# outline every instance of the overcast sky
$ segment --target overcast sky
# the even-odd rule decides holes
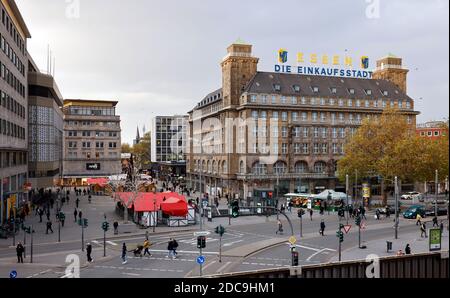
[[[122,117],[122,141],[131,143],[136,133],[136,126],[150,128],[151,118],[156,115],[185,114],[209,92],[221,87],[220,61],[226,54],[226,47],[238,38],[254,45],[254,55],[260,58],[259,70],[272,72],[278,48],[287,48],[291,53],[344,54],[346,49],[351,54],[365,54],[373,60],[391,53],[403,58],[405,66],[411,70],[408,76],[408,93],[416,102],[416,109],[422,113],[418,118],[418,122],[448,118],[449,104],[449,1],[445,0],[309,0],[264,1],[260,0],[126,0],[16,0],[32,35],[28,43],[29,51],[40,68],[46,70],[47,45],[49,44],[56,59],[56,79],[64,98],[105,99],[119,99],[118,112]]]

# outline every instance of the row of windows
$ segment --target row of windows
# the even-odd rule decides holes
[[[315,155],[324,154],[328,154],[330,149],[332,154],[344,154],[344,143],[333,143],[331,146],[327,143],[315,143],[311,144],[307,143],[294,143],[294,154],[309,154],[311,153]],[[252,144],[249,154],[253,154],[259,153],[264,154],[276,154],[274,155],[283,154],[288,154],[288,144],[286,143],[281,144],[281,152],[278,144],[278,143],[272,144],[272,150],[270,150],[270,146],[266,144]]]
[[[100,158],[104,158],[105,157],[105,153],[103,152],[95,152],[95,154],[91,154],[91,152],[82,152],[80,156],[83,158],[88,159],[94,158],[94,155],[96,159]],[[75,151],[73,152],[68,152],[68,158],[73,159],[75,159],[79,157],[78,154],[79,153]],[[119,153],[115,152],[108,152],[108,156],[111,157],[117,157]]]
[[[346,131],[349,131],[352,135],[356,132],[357,128],[353,127],[346,128],[342,127],[337,128],[337,127],[330,128],[324,127],[295,127],[292,131],[292,137],[297,138],[308,138],[311,136],[315,138],[319,138],[320,137],[324,138],[328,138],[329,134],[333,138],[346,138]],[[252,132],[252,136],[255,137],[259,136],[262,137],[267,137],[267,127],[263,126],[261,127],[254,127]],[[279,133],[280,129],[276,126],[273,126],[271,136],[277,138],[280,136]],[[288,138],[288,127],[284,126],[281,129],[281,138]],[[241,139],[242,137],[243,136],[241,133]]]
[[[278,120],[281,113],[281,121],[287,122],[289,119],[288,117],[290,113],[292,121],[307,121],[311,120],[313,122],[327,122],[327,112],[284,112],[274,111],[270,112],[272,120]],[[378,120],[379,115],[364,114],[358,113],[335,113],[333,112],[329,114],[332,122],[336,122],[338,120],[343,123],[345,120],[352,121],[356,121],[355,124],[362,124],[357,122],[362,122],[363,117],[370,119],[372,117]],[[268,118],[269,112],[265,111],[260,111],[254,110],[251,112],[251,116],[255,121],[260,119],[265,120]],[[407,116],[408,123],[412,123],[412,116]],[[344,115],[347,114],[347,117]]]
[[[5,54],[16,67],[23,76],[25,76],[25,66],[16,54],[15,52],[9,44],[1,34],[0,35],[1,44],[0,45],[2,50]]]
[[[306,161],[300,161],[295,164],[294,169],[295,173],[306,173],[311,172],[311,170],[315,173],[319,174],[323,174],[327,171],[328,167],[326,163],[322,161],[315,162],[313,168],[311,169]],[[251,170],[252,174],[259,175],[265,175],[269,173],[267,164],[257,162],[252,165]],[[278,174],[283,174],[288,172],[288,169],[286,163],[282,161],[278,161],[273,165],[272,170],[273,168],[273,173]],[[240,173],[246,173],[245,165],[241,160],[239,169]],[[333,164],[333,171],[336,171],[336,166]]]
[[[76,137],[80,136],[85,137],[89,137],[93,136],[98,137],[116,137],[118,136],[118,132],[114,132],[92,131],[68,131],[67,134],[67,136],[72,137]]]
[[[297,93],[301,93],[302,89],[300,85],[292,85],[291,87],[293,92]],[[309,86],[310,90],[314,93],[320,93],[321,89],[317,86]],[[282,90],[281,85],[279,84],[273,84],[273,90],[277,92],[281,92]],[[337,94],[338,88],[336,87],[329,87],[328,90],[329,94]],[[372,90],[373,89],[363,89],[364,93],[368,96],[372,96],[374,94]],[[346,90],[349,95],[354,95],[357,91],[353,88],[347,88]],[[383,90],[379,89],[380,94],[384,96],[389,96],[389,92],[387,90]],[[341,79],[341,82],[344,83],[344,79]],[[396,89],[396,94],[400,93]],[[303,89],[306,90],[306,88]]]
[[[7,13],[3,7],[2,9],[2,22],[19,48],[23,55],[25,55],[25,43],[24,41],[17,30],[16,30],[15,26]]]
[[[4,64],[0,62],[1,79],[2,78],[3,79],[23,97],[25,98],[25,87],[13,74]]]
[[[66,113],[72,115],[79,115],[100,116],[115,116],[115,108],[113,107],[109,108],[103,107],[88,107],[74,106],[70,106],[70,107],[66,109]]]
[[[0,119],[0,130],[3,135],[14,137],[14,138],[25,139],[25,128],[10,122],[6,120]]]
[[[0,168],[5,168],[23,165],[27,165],[27,156],[26,152],[0,152]]]
[[[119,122],[113,122],[95,121],[75,121],[71,120],[66,122],[68,126],[93,126],[112,127],[119,127]]]
[[[419,134],[422,136],[426,136],[430,137],[434,136],[436,137],[441,135],[441,132],[439,131],[429,131],[425,132],[423,131]],[[445,136],[445,134],[446,133],[442,132],[442,135]]]
[[[342,99],[328,98],[330,99],[322,98],[318,98],[314,97],[308,98],[304,97],[298,98],[294,96],[289,97],[285,96],[278,96],[274,95],[270,96],[266,95],[259,95],[252,94],[250,97],[250,103],[257,103],[266,104],[270,103],[275,104],[289,104],[296,105],[300,104],[305,105],[319,105],[324,106],[329,105],[329,106],[350,107],[378,108],[386,108],[388,105],[392,108],[396,107],[400,109],[411,109],[411,102],[408,100],[384,100],[382,99],[378,100]]]
[[[9,95],[2,91],[0,91],[1,97],[1,106],[2,106],[12,112],[24,119],[25,119],[25,107],[9,96]]]
[[[78,142],[74,142],[70,141],[72,142],[68,142],[68,148],[77,148],[78,146]],[[91,144],[94,144],[90,142],[81,142],[82,148],[91,148]],[[108,148],[114,149],[112,148],[117,148],[117,143],[115,142],[109,142],[108,144]],[[104,148],[104,142],[95,142],[96,149],[97,148]]]

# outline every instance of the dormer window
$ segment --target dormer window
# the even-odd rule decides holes
[[[337,92],[337,88],[336,87],[332,87],[331,89],[331,93],[334,94],[338,93]]]
[[[349,94],[353,94],[351,95],[355,94],[355,90],[353,88],[349,88],[351,89],[348,89]]]
[[[293,88],[294,92],[298,92],[296,93],[300,92],[300,86],[296,85],[294,85]]]
[[[368,96],[372,95],[372,90],[368,89],[365,90],[366,95],[370,95]]]
[[[319,87],[315,86],[313,87],[312,88],[312,89],[314,93],[318,93],[319,91]]]
[[[257,96],[255,95],[251,95],[250,98],[252,103],[255,103],[257,100]]]
[[[275,91],[281,91],[281,85],[277,84],[274,84],[273,87]]]
[[[382,92],[384,96],[388,96],[389,95],[388,91],[384,91]]]

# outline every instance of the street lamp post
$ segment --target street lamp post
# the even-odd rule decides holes
[[[154,203],[153,218],[154,222],[153,223],[153,233],[155,233],[155,229],[157,221],[157,217],[156,204],[156,198],[154,198],[153,203]]]
[[[346,178],[346,197],[347,213],[347,226],[349,223],[349,215],[350,217],[349,210],[349,199],[348,195],[349,185],[349,176],[347,173]]]
[[[437,203],[438,199],[438,170],[436,170],[435,173],[435,204],[434,202],[435,215],[437,218],[438,214],[438,207]]]
[[[31,234],[30,253],[31,257],[30,255],[30,263],[33,263],[33,235],[34,231],[33,229],[33,225],[31,225]]]
[[[399,215],[398,204],[398,178],[399,177],[395,176],[394,183],[395,195],[394,193],[395,199],[395,239],[398,239],[398,226],[399,220],[398,220]]]

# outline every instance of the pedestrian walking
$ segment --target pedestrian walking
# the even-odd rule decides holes
[[[438,220],[437,216],[434,216],[432,222],[433,220],[433,229],[435,227],[439,227]]]
[[[80,201],[78,197],[77,196],[75,203],[76,201],[76,208],[80,207],[79,206],[79,203]]]
[[[24,248],[24,247],[21,242],[19,242],[16,247],[16,251],[18,260],[18,263],[23,263],[23,254],[25,249]]]
[[[42,217],[44,212],[43,211],[41,207],[38,208],[38,212],[40,219],[40,221],[38,222],[42,223]]]
[[[405,248],[405,253],[406,255],[410,255],[411,253],[411,251],[410,244],[407,244]]]
[[[278,228],[276,232],[276,234],[280,233],[281,235],[283,232],[283,228],[282,223],[279,219],[277,222],[278,226]]]
[[[388,207],[386,207],[386,218],[390,218],[390,208]]]
[[[365,215],[366,210],[365,209],[362,205],[360,208],[361,212],[361,218],[363,218],[367,220],[366,216]]]
[[[171,256],[173,259],[174,254],[173,256],[173,240],[171,237],[168,243],[167,249],[168,251],[168,256],[167,254],[166,258],[170,258]]]
[[[324,236],[325,227],[326,227],[324,220],[321,220],[320,227],[320,232],[319,230],[320,235]]]
[[[122,250],[121,258],[122,260],[122,264],[126,264],[127,262],[127,250],[126,243],[123,243]]]
[[[421,225],[421,220],[422,218],[420,214],[417,214],[416,217],[416,225],[419,226]]]
[[[173,258],[175,259],[177,258],[177,254],[178,254],[176,250],[177,250],[178,246],[178,241],[177,243],[176,239],[173,239],[173,244],[172,242],[173,250]]]
[[[150,254],[149,249],[151,245],[150,241],[147,239],[146,239],[143,244],[144,250],[144,257],[147,253],[149,256],[150,258],[151,256],[151,252]]]
[[[376,215],[375,215],[377,220],[380,220],[380,214],[381,214],[378,208],[376,211]]]
[[[61,222],[61,226],[64,227],[65,219],[65,215],[62,211],[61,214],[62,216],[63,214],[63,216],[59,218],[60,222]]]
[[[46,224],[46,233],[47,235],[49,230],[53,233],[54,233],[52,229],[52,223],[49,219]]]
[[[80,221],[82,218],[82,211],[80,210],[78,214]]]
[[[310,220],[313,221],[313,214],[314,212],[312,208],[310,210],[309,208]]]
[[[77,220],[77,218],[78,212],[76,207],[73,214],[74,216],[74,222],[78,221]]]
[[[421,231],[421,237],[424,237],[424,234],[426,239],[427,237],[426,228],[426,224],[427,223],[423,222],[420,229]]]
[[[91,256],[92,251],[92,247],[91,243],[88,243],[86,247],[87,259],[87,260],[89,263],[93,262],[93,258]]]
[[[47,220],[50,220],[50,210],[48,209],[46,214]]]

